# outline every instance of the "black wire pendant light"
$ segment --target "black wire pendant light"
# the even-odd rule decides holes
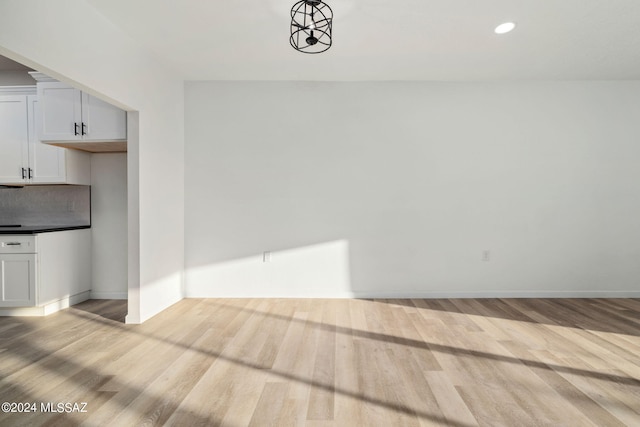
[[[333,13],[330,7],[325,3],[320,0],[300,0],[292,6],[291,15],[291,29],[290,44],[297,50],[301,52],[314,54],[323,52],[329,49],[332,44],[332,23]]]

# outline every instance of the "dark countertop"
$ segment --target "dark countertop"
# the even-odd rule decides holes
[[[64,225],[42,225],[40,226],[32,226],[10,227],[0,227],[0,235],[9,235],[32,234],[36,234],[48,232],[63,231],[81,229],[87,229],[92,227],[89,225],[66,226]]]

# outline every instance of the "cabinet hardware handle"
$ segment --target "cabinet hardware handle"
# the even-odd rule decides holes
[[[5,246],[19,246],[22,244],[19,242],[9,242],[5,243]]]
[[[81,133],[82,135],[86,135],[86,126],[83,121],[81,125]]]
[[[26,179],[26,170],[25,168],[21,168],[22,175],[22,179]]]
[[[79,126],[78,123],[74,123],[74,135],[79,135],[79,131],[78,130]]]
[[[31,179],[33,178],[33,170],[32,168],[28,168],[28,178]]]

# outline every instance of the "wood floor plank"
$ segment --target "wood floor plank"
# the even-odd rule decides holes
[[[600,404],[609,401],[606,397],[601,403],[597,401],[601,399],[589,389],[583,389],[575,384],[573,374],[561,371],[556,371],[557,375],[553,375],[549,371],[538,373],[544,376],[545,380],[554,386],[555,390],[562,390],[562,394],[570,398],[566,399],[583,412],[587,418],[593,421],[596,425],[617,426],[621,426],[625,425],[622,421],[605,409]],[[551,366],[565,366],[563,360],[547,351],[534,351],[533,354],[541,361]]]
[[[637,426],[640,419],[640,299],[498,299],[451,300],[397,299],[185,299],[141,325],[123,325],[127,301],[88,301],[45,318],[0,318],[0,402],[88,402],[88,413],[0,414],[0,426],[147,425],[188,425],[237,427],[251,425],[296,426],[535,426]]]
[[[278,427],[277,421],[278,422],[280,413],[283,409],[288,393],[288,383],[276,383],[266,382],[263,392],[257,404],[250,422],[249,427],[268,426]]]
[[[567,383],[563,382],[559,375],[551,368],[538,359],[521,343],[510,341],[501,341],[500,344],[504,346],[527,367],[532,374],[540,380],[538,381],[532,378],[530,381],[536,381],[537,388],[531,392],[538,395],[538,405],[544,405],[548,414],[551,419],[555,420],[554,425],[562,425],[565,420],[572,420],[574,425],[587,426],[591,426],[595,425],[591,421],[573,402],[578,400],[578,390]]]
[[[424,373],[434,397],[444,417],[448,423],[462,425],[471,426],[478,425],[477,421],[454,386],[449,379],[446,373],[441,371],[428,371]]]
[[[335,400],[335,425],[363,425],[358,408],[358,396],[357,365],[355,357],[352,312],[349,308],[353,305],[351,300],[344,300],[336,312],[336,322],[343,332],[336,335],[336,364],[335,383],[336,389],[341,390],[341,393],[336,393]]]
[[[313,374],[311,378],[312,383],[322,385],[322,387],[313,387],[310,392],[307,414],[307,420],[333,420],[335,407],[335,370],[336,348],[336,313],[334,304],[325,304],[323,306],[323,311],[322,324],[325,326],[321,332],[318,343],[318,353],[315,359]]]
[[[139,395],[117,416],[111,421],[116,425],[161,425],[165,423],[195,384],[214,361],[216,357],[199,350],[203,348],[208,348],[208,342],[219,341],[220,337],[210,328],[177,358],[152,382],[146,387],[144,393]]]
[[[321,302],[317,302],[313,307],[309,307],[308,316],[304,323],[304,328],[302,332],[302,338],[299,342],[299,347],[298,356],[293,363],[291,370],[277,371],[278,372],[290,373],[291,377],[296,379],[291,382],[289,397],[297,401],[304,402],[308,406],[312,385],[307,379],[311,378],[315,364],[315,360],[318,354],[319,339],[322,332],[322,318],[323,314]]]

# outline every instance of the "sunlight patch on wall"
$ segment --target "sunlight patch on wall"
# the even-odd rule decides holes
[[[228,297],[313,297],[339,298],[352,297],[349,262],[349,245],[345,239],[302,247],[276,251],[269,251],[240,259],[190,268],[186,272],[185,296],[195,298]]]

